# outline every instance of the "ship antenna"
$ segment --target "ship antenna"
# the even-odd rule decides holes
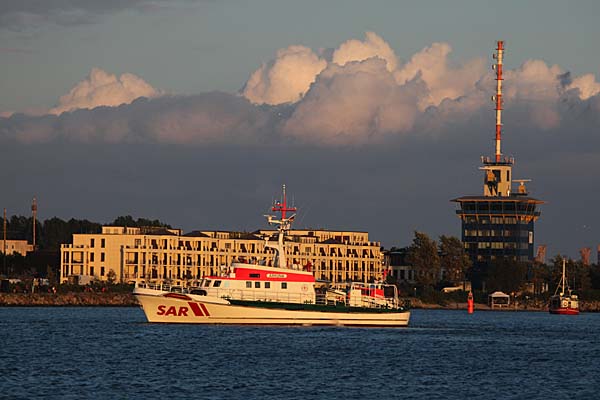
[[[503,104],[502,95],[503,67],[504,41],[500,40],[497,43],[496,54],[492,55],[498,62],[492,66],[496,73],[496,79],[497,83],[496,88],[496,94],[491,98],[495,101],[496,119],[495,148],[495,158],[496,162],[501,162],[501,140],[502,118],[502,108]]]
[[[282,201],[276,201],[270,211],[282,213],[280,219],[276,219],[276,217],[271,215],[266,215],[269,225],[278,225],[278,239],[276,245],[270,244],[267,237],[265,247],[274,248],[277,252],[274,266],[283,267],[283,268],[287,267],[287,258],[285,253],[284,240],[285,232],[289,230],[296,214],[293,214],[289,217],[285,216],[287,212],[295,212],[297,207],[288,207],[287,204],[286,188],[283,184],[283,196]]]
[[[283,188],[283,197],[282,202],[276,202],[270,211],[277,212],[281,212],[281,228],[285,229],[289,229],[291,222],[293,221],[294,215],[286,219],[286,212],[296,212],[298,208],[294,207],[288,207],[287,204],[286,187],[284,183]]]

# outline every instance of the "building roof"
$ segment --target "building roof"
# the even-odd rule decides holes
[[[209,237],[209,236],[205,234],[200,231],[196,230],[189,232],[183,235],[185,237]]]
[[[145,232],[146,235],[151,236],[176,236],[180,236],[173,232],[172,232],[165,228],[160,228],[162,229],[153,229],[147,232]]]
[[[526,196],[517,195],[505,196],[484,196],[481,195],[477,196],[463,196],[449,201],[454,202],[511,202],[522,202],[538,204],[544,204],[545,202],[541,200],[534,198]]]

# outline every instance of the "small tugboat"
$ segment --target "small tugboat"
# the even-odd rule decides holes
[[[325,282],[317,282],[309,268],[301,269],[290,267],[287,260],[284,243],[285,234],[291,227],[296,214],[286,217],[286,212],[295,212],[296,208],[287,206],[284,185],[282,202],[277,202],[270,210],[282,213],[279,219],[272,215],[266,215],[269,224],[278,226],[277,243],[272,243],[266,238],[266,246],[276,251],[272,265],[266,265],[265,261],[256,263],[235,262],[221,270],[219,275],[204,277],[197,286],[172,290],[164,285],[137,283],[134,292],[149,322],[168,323],[217,324],[316,325],[377,326],[400,327],[409,325],[410,312],[399,298],[397,288],[393,285],[386,285],[381,282],[366,283],[362,282],[351,282],[341,285],[332,285]]]
[[[565,259],[563,259],[562,276],[560,284],[557,288],[554,295],[550,298],[549,311],[552,314],[575,315],[579,314],[578,296],[572,293],[568,286],[565,273]]]

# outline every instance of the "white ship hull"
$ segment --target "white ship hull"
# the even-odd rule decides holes
[[[149,322],[156,323],[218,324],[287,325],[331,325],[401,327],[409,325],[410,311],[396,310],[360,311],[354,310],[341,312],[337,310],[327,311],[325,306],[318,310],[303,310],[301,305],[294,305],[297,309],[273,308],[261,306],[237,305],[232,304],[225,300],[206,296],[182,295],[175,297],[144,295],[140,294],[136,296],[142,307]]]

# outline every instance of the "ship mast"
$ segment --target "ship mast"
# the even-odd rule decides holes
[[[278,240],[276,245],[269,243],[267,237],[265,247],[275,249],[277,253],[274,262],[274,266],[286,268],[287,266],[287,259],[284,244],[284,238],[285,234],[290,228],[296,214],[294,214],[287,218],[286,217],[286,212],[295,212],[297,211],[296,207],[287,207],[286,187],[283,184],[283,192],[282,201],[276,201],[270,211],[282,213],[280,219],[276,219],[276,217],[272,215],[266,215],[269,225],[278,225]]]
[[[565,290],[565,266],[566,262],[564,258],[563,259],[562,273],[561,284],[561,289],[560,296],[564,296]]]

